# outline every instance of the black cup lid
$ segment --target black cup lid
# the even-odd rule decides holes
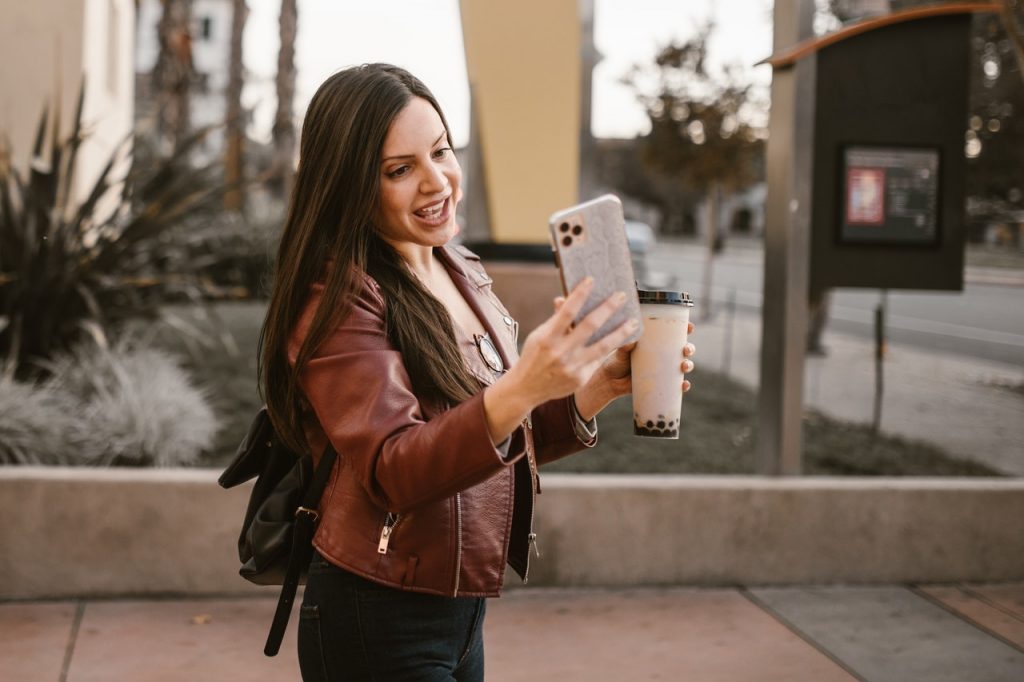
[[[680,305],[691,307],[695,306],[689,293],[673,291],[651,291],[638,289],[637,291],[640,304],[657,304]]]

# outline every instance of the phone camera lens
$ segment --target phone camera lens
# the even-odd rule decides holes
[[[572,241],[573,241],[571,236],[565,236],[562,240],[563,245],[567,247],[571,245]]]
[[[568,223],[561,223],[559,228],[562,233],[566,233],[569,231],[569,227]]]
[[[579,236],[582,232],[583,230],[582,226],[578,225],[574,225],[576,226],[573,226],[572,231],[573,235]]]

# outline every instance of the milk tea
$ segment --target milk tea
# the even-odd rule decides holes
[[[634,434],[638,436],[677,439],[679,434],[681,410],[683,373],[681,367],[683,360],[682,350],[686,343],[690,310],[694,304],[688,293],[640,290],[639,295],[643,320],[643,333],[632,353],[631,362]]]

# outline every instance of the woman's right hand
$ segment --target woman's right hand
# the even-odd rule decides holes
[[[586,383],[608,355],[623,344],[637,326],[637,320],[628,320],[592,345],[586,345],[587,340],[626,302],[626,295],[623,291],[612,295],[591,311],[574,327],[572,323],[582,308],[593,287],[592,278],[586,278],[556,308],[554,314],[529,334],[524,343],[520,359],[510,372],[516,374],[520,388],[536,405],[571,394]]]
[[[593,286],[592,279],[586,278],[556,308],[554,314],[527,336],[518,362],[503,376],[484,392],[484,407],[492,442],[500,443],[525,419],[534,408],[548,401],[570,395],[586,383],[610,353],[621,346],[638,325],[637,321],[628,320],[594,344],[587,346],[586,341],[626,302],[625,292],[611,296],[591,311],[574,327],[572,321],[581,310]]]

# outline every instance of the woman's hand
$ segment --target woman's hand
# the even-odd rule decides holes
[[[606,359],[592,377],[590,381],[574,394],[577,409],[584,420],[590,420],[612,401],[631,392],[631,353],[635,346],[635,342],[618,349]],[[691,343],[686,343],[683,348],[680,369],[685,374],[692,372],[695,364],[689,358],[695,354],[695,346]],[[684,378],[682,384],[683,393],[691,389],[691,382]],[[694,326],[692,322],[688,324],[688,336],[694,332]],[[556,301],[556,306],[560,305],[560,301]]]
[[[633,320],[628,320],[594,344],[587,346],[586,341],[625,303],[626,297],[622,292],[612,295],[588,314],[574,328],[571,323],[583,306],[593,286],[589,277],[572,291],[566,299],[556,299],[555,313],[526,338],[520,358],[513,371],[520,370],[527,379],[525,383],[529,392],[537,397],[537,404],[569,395],[589,381],[613,350],[622,344],[639,324]]]
[[[591,311],[574,327],[572,322],[583,306],[594,284],[589,278],[574,289],[564,301],[557,301],[555,313],[526,337],[518,362],[502,377],[484,392],[484,402],[490,433],[495,443],[504,439],[533,408],[550,400],[573,394],[589,382],[614,349],[618,348],[636,329],[637,321],[628,320],[598,341],[588,346],[586,342],[626,301],[624,292],[611,296]]]

